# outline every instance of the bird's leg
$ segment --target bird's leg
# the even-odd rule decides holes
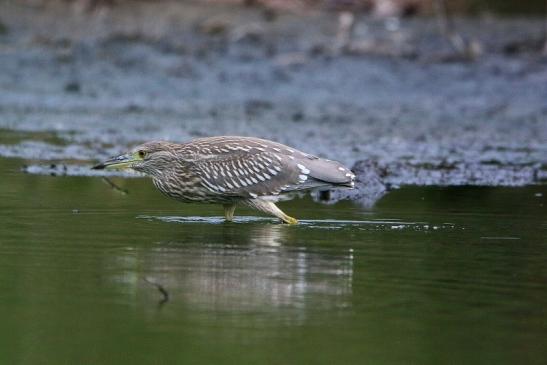
[[[277,207],[274,202],[258,199],[251,199],[244,202],[251,207],[263,212],[270,214],[280,219],[285,223],[290,224],[298,224],[298,220],[294,218],[289,216]]]
[[[227,222],[231,222],[233,220],[234,212],[236,208],[236,204],[234,203],[230,204],[225,204],[223,205],[224,209],[224,213],[225,219]]]

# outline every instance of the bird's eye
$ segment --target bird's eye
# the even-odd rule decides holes
[[[138,152],[138,156],[142,159],[144,159],[146,155],[146,152],[143,150],[139,150]]]

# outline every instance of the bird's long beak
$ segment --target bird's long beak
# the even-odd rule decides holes
[[[97,165],[92,168],[97,170],[102,169],[123,169],[130,168],[133,162],[140,160],[136,154],[124,154],[119,156],[111,158]]]

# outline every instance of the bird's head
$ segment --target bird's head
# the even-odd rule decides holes
[[[134,148],[126,153],[109,159],[93,167],[93,169],[103,169],[112,170],[131,169],[154,176],[161,175],[163,171],[173,165],[173,162],[176,161],[176,155],[172,143],[161,141],[155,141],[142,144]]]

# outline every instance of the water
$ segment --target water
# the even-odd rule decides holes
[[[97,177],[56,177],[21,174],[22,160],[0,158],[0,364],[140,364],[165,363],[220,364],[285,364],[296,363],[384,364],[401,363],[427,364],[544,363],[547,353],[545,342],[547,335],[547,235],[546,186],[522,188],[405,188],[386,195],[371,211],[347,202],[321,206],[307,198],[283,204],[284,211],[303,220],[300,226],[286,226],[242,208],[235,223],[220,223],[221,207],[201,205],[183,205],[163,198],[146,179],[114,179],[129,194],[122,194]]]

